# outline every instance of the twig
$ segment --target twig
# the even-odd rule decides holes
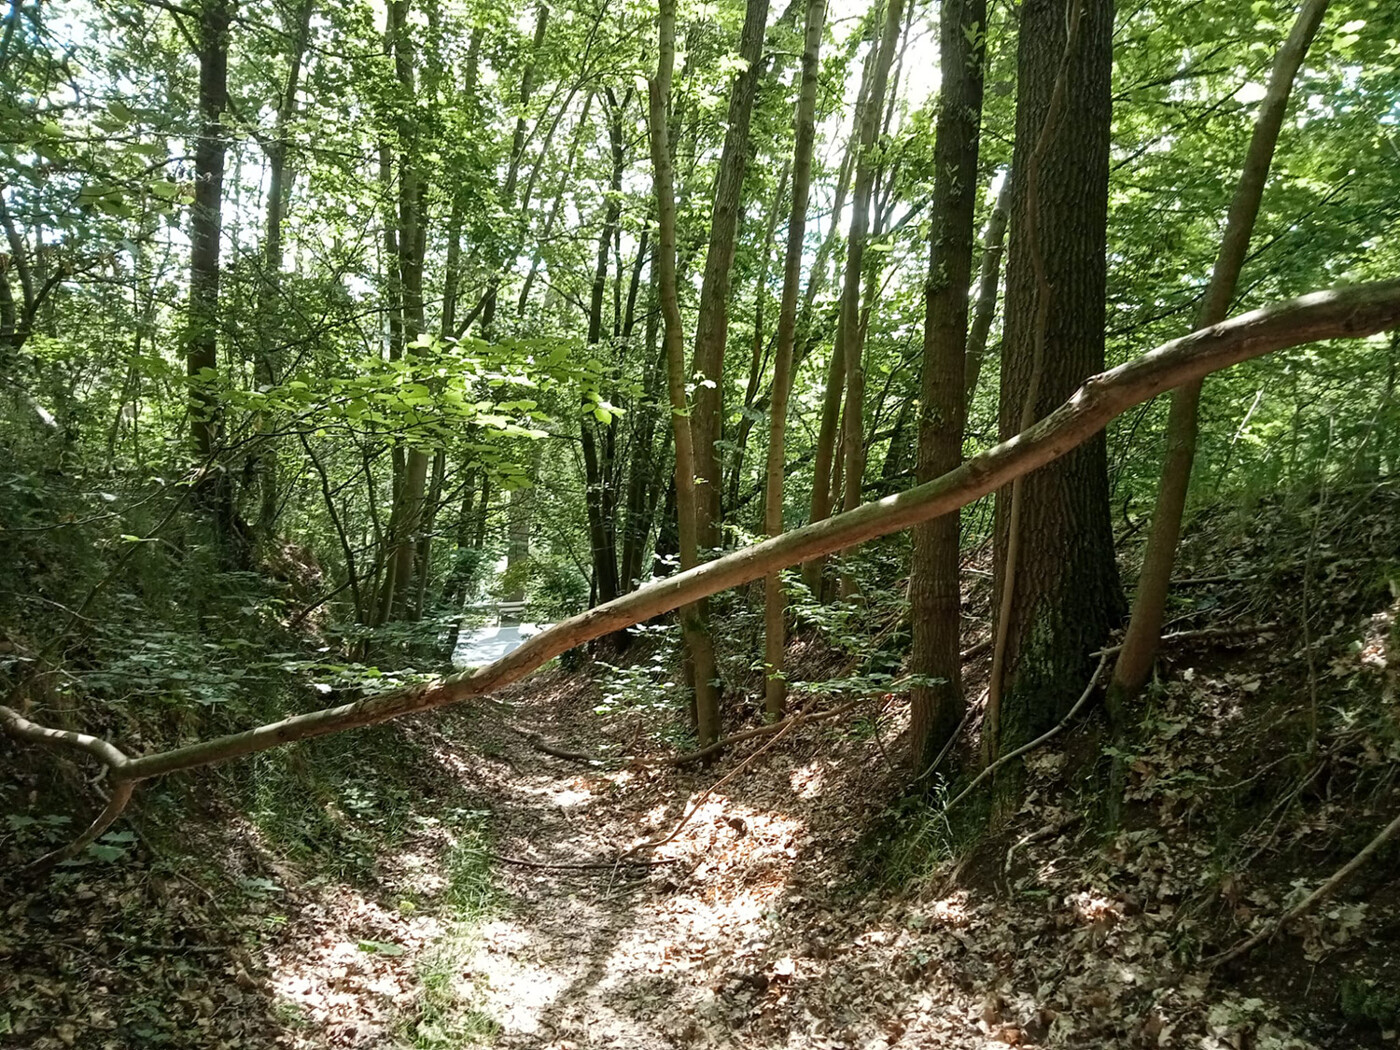
[[[1089,699],[1100,676],[1107,663],[1109,653],[1100,654],[1100,660],[1083,693],[1063,719],[1055,726],[1034,740],[1000,757],[983,769],[963,791],[949,802],[943,809],[944,815],[965,798],[981,783],[989,777],[998,769],[1009,762],[1041,746],[1062,732],[1070,723]]]
[[[784,722],[781,729],[766,743],[704,792],[699,799],[665,838],[643,842],[633,847],[624,854],[624,858],[630,857],[643,850],[659,847],[673,841],[713,793],[735,778],[765,752],[774,745],[788,732],[803,721],[807,708],[795,717]]]
[[[647,868],[679,863],[679,859],[656,859],[634,860],[625,855],[614,860],[591,862],[541,862],[506,856],[497,856],[493,858],[501,863],[519,867],[544,870],[595,870],[614,869],[618,867],[630,867]]]
[[[1288,923],[1306,914],[1328,897],[1390,840],[1400,834],[1400,815],[1398,815],[1359,852],[1315,890],[1296,905],[1262,930],[1224,952],[1205,960],[1204,965],[1209,968],[1214,968],[1239,957],[1272,938]]]

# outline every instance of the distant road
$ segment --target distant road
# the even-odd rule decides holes
[[[523,623],[518,625],[480,628],[465,630],[460,634],[452,660],[453,666],[459,669],[486,665],[506,655],[522,644],[525,640],[552,625]]]

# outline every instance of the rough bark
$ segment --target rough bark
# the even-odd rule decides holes
[[[986,0],[944,0],[940,17],[940,68],[947,71],[942,81],[934,148],[935,185],[930,217],[932,230],[926,305],[916,478],[922,484],[956,467],[961,462],[966,412],[966,346],[968,339],[968,291],[971,280],[984,67]],[[929,681],[915,686],[911,694],[910,750],[916,772],[940,751],[962,721],[959,514],[948,514],[913,529],[909,596],[912,637],[909,671]]]
[[[775,537],[782,533],[786,417],[793,379],[799,285],[810,192],[820,51],[826,11],[826,0],[807,0],[801,80],[795,123],[792,204],[789,219],[776,341],[766,472],[764,523],[766,535]],[[786,684],[783,674],[785,658],[785,598],[780,573],[772,572],[765,577],[765,711],[770,720],[782,717],[786,699]]]
[[[1149,677],[1159,640],[1196,446],[1201,385],[1198,381],[1173,391],[1166,433],[1166,447],[1159,490],[1128,630],[1109,687],[1109,710],[1116,713],[1140,692]],[[1278,52],[1228,216],[1217,258],[1196,322],[1198,328],[1219,322],[1227,315],[1249,244],[1294,80],[1327,9],[1329,0],[1305,0],[1287,40]]]
[[[1018,91],[1011,217],[1016,233],[1008,269],[1000,403],[1000,438],[1008,439],[1042,416],[1103,367],[1113,0],[1029,0],[1022,6],[1018,58]],[[1120,620],[1123,604],[1114,557],[1104,439],[1099,436],[1046,470],[1021,479],[997,499],[993,593],[1000,596],[982,751],[988,760],[1053,725],[1074,700],[1093,665],[1091,656]]]
[[[948,513],[993,492],[1017,477],[1061,459],[1094,437],[1117,415],[1156,395],[1217,370],[1288,347],[1330,339],[1357,338],[1400,327],[1400,281],[1387,281],[1316,293],[1248,313],[1172,341],[1107,372],[1091,377],[1047,417],[933,481],[745,548],[644,587],[609,604],[593,608],[540,633],[495,663],[451,676],[133,759],[112,744],[85,734],[36,725],[11,708],[0,705],[0,725],[16,739],[80,750],[108,766],[115,786],[227,761],[297,741],[378,723],[483,696],[518,679],[572,647],[821,554],[843,549]]]

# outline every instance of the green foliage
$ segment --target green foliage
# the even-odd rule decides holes
[[[1355,976],[1342,977],[1339,990],[1339,1005],[1341,1014],[1347,1021],[1370,1027],[1392,1030],[1400,1020],[1400,991],[1385,986],[1374,980]]]

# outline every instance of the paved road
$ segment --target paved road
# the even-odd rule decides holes
[[[518,625],[480,628],[465,630],[460,634],[453,656],[453,667],[462,668],[484,666],[508,654],[529,638],[552,625],[523,623]]]

